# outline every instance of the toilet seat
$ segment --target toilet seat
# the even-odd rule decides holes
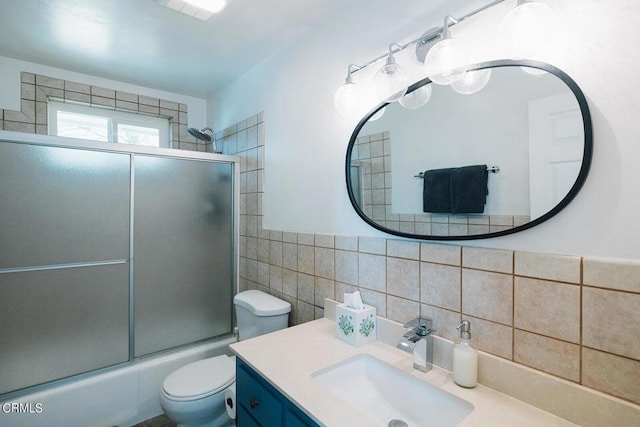
[[[232,384],[235,380],[235,357],[230,357],[226,355],[222,355],[213,358],[205,359],[191,363],[178,369],[169,375],[163,382],[162,389],[167,398],[177,401],[188,401],[206,398],[223,390]]]

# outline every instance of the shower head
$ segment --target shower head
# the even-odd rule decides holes
[[[188,133],[200,140],[206,141],[207,142],[211,142],[212,140],[213,131],[210,127],[206,127],[200,130],[190,127],[188,128],[187,129]],[[204,132],[208,130],[212,133],[212,135],[207,134]]]

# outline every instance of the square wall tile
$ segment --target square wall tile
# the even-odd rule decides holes
[[[328,248],[334,248],[335,246],[335,236],[333,235],[321,234],[315,234],[314,241],[315,246],[319,247]]]
[[[358,290],[357,286],[352,285],[336,281],[335,284],[335,300],[339,302],[344,302],[344,293],[352,293],[357,290]],[[363,303],[368,304],[363,297]]]
[[[326,248],[319,247],[315,247],[315,275],[321,277],[329,279],[335,279],[335,250]]]
[[[465,267],[503,273],[513,273],[513,251],[496,249],[479,248],[469,247],[462,247],[462,266]]]
[[[283,287],[283,270],[281,266],[269,265],[269,287],[272,292],[274,291],[282,293]]]
[[[278,241],[269,241],[269,264],[276,266],[281,267],[283,262],[283,247],[282,242]]]
[[[420,301],[427,304],[455,311],[460,311],[461,305],[461,272],[459,267],[421,262],[420,265]]]
[[[387,285],[387,293],[416,301],[419,301],[420,289],[420,284],[419,261],[415,260],[402,259],[398,258],[387,257],[387,277],[386,281]]]
[[[514,361],[578,383],[580,379],[580,346],[519,330],[515,330],[514,339]]]
[[[514,326],[521,329],[580,344],[580,286],[520,277],[515,277],[514,300]]]
[[[358,285],[358,253],[349,251],[337,250],[335,252],[335,277],[336,281],[342,282],[353,285]]]
[[[307,245],[314,246],[315,236],[314,234],[306,233],[298,233],[298,244]]]
[[[400,240],[387,240],[387,255],[391,257],[406,258],[406,259],[419,260],[420,258],[420,244],[417,242],[406,241]]]
[[[268,263],[270,260],[270,252],[269,254],[270,246],[270,241],[266,239],[257,239],[258,245],[257,250],[257,257],[258,261],[260,261]]]
[[[625,358],[583,347],[582,350],[582,384],[585,386],[640,404],[640,361]]]
[[[363,302],[364,303],[376,307],[376,315],[378,316],[387,317],[387,294],[362,288],[359,288]],[[347,290],[347,292],[352,292],[357,289]],[[343,298],[343,294],[339,297]]]
[[[360,287],[362,287],[381,292],[386,292],[386,256],[358,253],[358,274],[359,278],[358,283]]]
[[[493,322],[465,315],[462,315],[462,320],[468,320],[471,324],[471,329],[472,345],[481,350],[510,360],[512,359],[512,350],[513,328]],[[457,332],[456,340],[459,338],[459,332]]]
[[[315,320],[315,309],[313,304],[310,304],[300,300],[298,300],[297,308],[297,312],[295,313],[296,319],[297,324],[300,324]]]
[[[359,239],[359,252],[364,253],[374,254],[381,255],[386,255],[386,239],[382,238],[370,237],[365,237],[361,236]]]
[[[297,243],[298,237],[296,232],[294,232],[284,231],[283,234],[282,238],[283,242],[290,243]]]
[[[420,305],[418,302],[396,297],[387,294],[387,318],[402,323],[406,323],[413,319],[418,318],[420,313]]]
[[[296,271],[287,269],[286,268],[282,270],[282,292],[286,295],[290,296],[297,299],[297,295],[298,281],[297,283],[298,274]]]
[[[283,258],[282,263],[285,268],[293,270],[297,270],[298,266],[298,245],[294,243],[282,243],[282,250]]]
[[[526,252],[515,252],[515,274],[518,275],[565,282],[572,283],[580,283],[581,258],[576,256],[557,255],[549,254]]]
[[[583,326],[582,330],[583,338],[583,345],[596,349],[640,360],[640,294],[635,294],[587,287],[583,287]]]
[[[335,248],[338,249],[350,251],[358,251],[358,236],[347,236],[335,235]]]
[[[583,263],[583,284],[600,287],[640,293],[640,263],[631,261],[593,258],[584,258]]]
[[[421,304],[420,309],[420,317],[431,319],[433,322],[433,329],[435,329],[435,334],[453,341],[459,338],[459,333],[456,327],[461,323],[461,317],[460,313],[425,304]]]
[[[457,246],[449,245],[426,243],[421,243],[421,253],[420,257],[421,261],[459,266],[461,263],[461,247]],[[446,229],[448,233],[448,226],[445,226]]]
[[[257,280],[258,284],[264,286],[268,288],[269,287],[270,275],[269,269],[270,267],[268,263],[259,261],[258,263],[257,276]]]
[[[298,271],[309,274],[313,275],[315,273],[314,256],[314,247],[310,246],[302,245],[298,245]]]
[[[307,303],[313,304],[315,297],[315,282],[313,276],[302,273],[298,273],[297,282],[298,290],[297,288],[298,299]]]
[[[483,319],[510,325],[512,324],[513,308],[513,276],[499,273],[495,273],[466,269],[462,269],[462,312],[466,314]]]
[[[335,299],[335,282],[332,280],[319,277],[315,277],[314,282],[314,302],[315,306],[324,308],[324,299],[326,298]]]

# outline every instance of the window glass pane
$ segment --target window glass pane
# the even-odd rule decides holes
[[[109,138],[108,125],[109,127],[109,119],[105,118],[87,115],[58,111],[57,116],[57,135],[64,137],[79,138],[107,142]]]
[[[125,124],[117,124],[118,143],[132,144],[146,146],[159,147],[160,138],[159,135],[159,130],[156,128],[145,127]]]

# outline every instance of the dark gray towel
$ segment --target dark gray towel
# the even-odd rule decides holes
[[[424,172],[423,179],[423,211],[434,213],[447,213],[451,212],[451,169],[437,169]]]
[[[423,177],[423,211],[434,213],[483,213],[486,202],[488,173],[486,165],[465,166],[467,167],[438,169],[425,171]]]
[[[483,213],[486,202],[488,173],[486,165],[476,165],[464,167],[456,168],[451,171],[451,213]]]

